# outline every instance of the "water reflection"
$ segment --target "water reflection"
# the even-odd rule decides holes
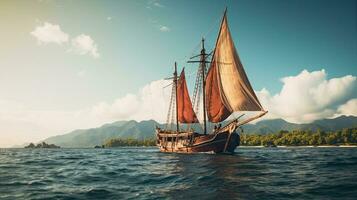
[[[256,191],[250,183],[254,181],[252,174],[256,174],[257,167],[255,163],[256,161],[252,159],[248,159],[241,155],[237,154],[232,155],[214,154],[198,154],[188,155],[174,154],[177,160],[175,168],[176,173],[183,177],[178,185],[181,187],[177,188],[172,188],[168,193],[169,196],[173,198],[181,198],[185,197],[194,198],[205,199],[209,196],[209,199],[240,199],[245,197],[251,193],[253,198]]]

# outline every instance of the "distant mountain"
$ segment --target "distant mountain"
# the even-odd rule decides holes
[[[145,139],[154,137],[155,126],[163,127],[165,125],[152,120],[138,122],[133,120],[129,121],[119,121],[101,126],[102,127],[79,130],[75,130],[69,133],[48,138],[44,142],[58,145],[62,147],[93,147],[96,145],[100,145],[109,139],[114,138],[124,138]],[[350,128],[357,127],[357,117],[351,116],[341,116],[336,118],[319,120],[308,124],[301,124],[289,123],[282,119],[265,120],[258,122],[255,124],[248,124],[243,126],[244,133],[250,133],[263,134],[274,133],[283,130],[291,131],[294,130],[308,130],[315,131],[319,129],[326,131],[333,131],[340,130],[344,128]]]
[[[248,124],[243,126],[244,133],[250,133],[265,134],[277,132],[281,130],[285,130],[289,131],[296,130],[308,130],[315,131],[319,130],[328,131],[333,131],[340,130],[344,128],[350,128],[357,127],[357,117],[353,116],[342,116],[332,119],[327,119],[317,120],[311,123],[305,124],[297,124],[288,122],[282,119],[263,120],[254,124]]]
[[[122,138],[127,138],[144,139],[148,138],[153,137],[156,125],[160,125],[156,121],[152,120],[137,122],[132,120],[130,121],[120,121],[109,124],[106,124],[98,128],[94,128],[82,130],[75,130],[69,133],[62,135],[54,136],[44,140],[47,143],[52,143],[58,145],[62,147],[93,147],[96,145],[100,145],[109,139],[121,137]]]

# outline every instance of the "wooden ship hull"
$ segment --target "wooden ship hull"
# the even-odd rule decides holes
[[[200,134],[195,132],[185,131],[181,132],[156,129],[157,145],[161,152],[166,152],[189,153],[205,152],[222,153],[233,153],[236,148],[240,143],[240,138],[239,134],[235,132],[235,126],[227,126],[210,134]]]
[[[171,135],[167,137],[171,139],[165,138],[168,133],[163,132],[157,133],[157,145],[161,152],[166,152],[189,153],[207,152],[220,153],[233,153],[237,146],[239,146],[240,138],[237,133],[230,134],[227,132],[222,132],[215,134],[203,134],[184,132],[171,134]],[[192,140],[188,139],[182,139],[185,138],[179,135],[194,135]],[[231,136],[229,140],[229,135]],[[172,140],[168,142],[167,140]],[[226,144],[227,148],[225,149]]]

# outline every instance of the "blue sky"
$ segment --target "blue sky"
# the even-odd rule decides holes
[[[353,88],[348,90],[340,89],[348,93],[354,92],[357,63],[357,20],[356,1],[296,0],[239,0],[235,1],[191,0],[170,1],[166,0],[157,1],[153,0],[79,1],[65,0],[61,1],[49,0],[9,1],[0,1],[0,22],[2,29],[0,36],[1,45],[0,50],[0,102],[7,108],[14,106],[22,112],[42,112],[69,113],[92,109],[102,103],[113,106],[118,99],[137,94],[143,87],[172,73],[173,64],[176,60],[180,67],[185,66],[188,79],[192,83],[197,66],[185,63],[189,57],[199,52],[198,46],[202,36],[206,37],[208,51],[213,49],[224,7],[228,6],[228,20],[237,50],[254,89],[260,92],[264,87],[271,97],[282,92],[287,82],[281,81],[283,77],[297,76],[306,69],[310,78],[315,70],[321,82],[350,75],[349,83]],[[46,22],[51,28],[58,26],[63,40],[41,40],[36,28],[44,27]],[[349,95],[330,104],[328,109],[338,110],[339,106],[356,97]],[[58,134],[62,131],[83,127],[73,125],[63,129],[59,128],[54,130],[47,128],[53,134]],[[27,118],[21,121],[42,127],[42,123]],[[94,123],[86,123],[85,127],[105,122],[104,118]],[[125,117],[112,117],[112,121],[116,119],[125,119]],[[285,118],[294,121],[298,118]],[[320,117],[333,116],[329,114]],[[8,124],[9,119],[3,122]]]

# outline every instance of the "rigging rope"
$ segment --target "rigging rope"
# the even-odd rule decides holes
[[[167,116],[166,125],[165,129],[172,129],[172,116],[170,115],[173,115],[173,111],[174,101],[173,103],[175,96],[174,97],[175,91],[175,87],[173,86],[172,88],[170,100],[168,113]],[[170,120],[171,118],[171,122]]]

